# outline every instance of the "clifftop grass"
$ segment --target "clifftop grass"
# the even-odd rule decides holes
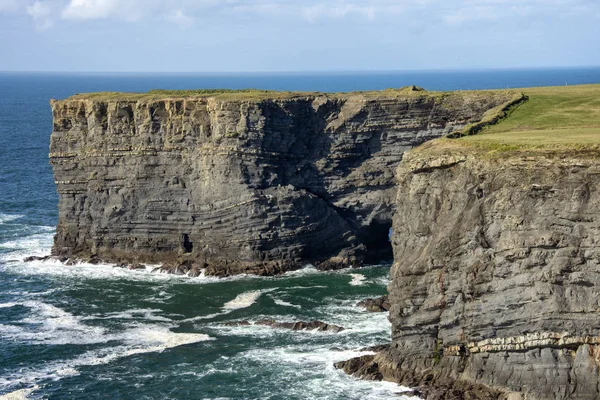
[[[582,85],[578,86],[547,87],[523,89],[523,93],[528,97],[527,101],[508,111],[506,117],[495,124],[485,127],[475,135],[460,137],[452,146],[459,145],[491,152],[511,152],[518,151],[533,152],[590,151],[595,152],[600,151],[600,85]],[[447,141],[453,139],[443,139],[440,144],[451,145]]]
[[[338,92],[334,93],[326,92],[301,92],[248,89],[208,89],[186,90],[166,90],[158,89],[143,93],[109,92],[102,92],[77,94],[66,99],[66,101],[75,100],[104,101],[152,101],[212,98],[220,100],[245,101],[280,100],[313,97],[344,98],[354,96],[368,99],[408,97],[426,97],[444,100],[453,95],[466,97],[481,96],[503,96],[509,98],[516,92],[509,90],[490,90],[445,92],[427,91],[414,85],[406,87],[372,91]]]

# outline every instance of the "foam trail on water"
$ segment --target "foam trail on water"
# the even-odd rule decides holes
[[[79,374],[79,368],[88,366],[103,365],[125,357],[141,354],[164,351],[171,348],[205,341],[214,340],[210,336],[198,333],[176,333],[171,331],[169,326],[153,325],[146,324],[137,326],[118,333],[106,334],[101,342],[118,341],[120,345],[107,347],[97,350],[89,351],[75,358],[64,361],[47,363],[35,368],[23,368],[0,377],[0,390],[9,390],[18,385],[31,385],[47,379],[56,380]],[[67,331],[65,335],[73,337],[70,343],[75,344],[90,343],[87,339]]]
[[[23,215],[15,214],[10,214],[0,213],[0,224],[4,224],[24,217]]]
[[[227,302],[222,307],[223,311],[216,313],[184,319],[180,322],[195,322],[200,320],[211,319],[220,316],[225,315],[237,310],[249,307],[256,302],[263,293],[272,291],[275,289],[264,289],[262,290],[250,291],[239,294],[234,299]]]
[[[251,291],[242,293],[237,296],[232,300],[224,304],[223,309],[228,310],[235,310],[249,307],[256,302],[263,292],[264,291],[258,290],[256,291]]]
[[[277,298],[273,298],[274,303],[278,305],[289,307],[293,307],[296,308],[301,309],[301,307],[300,305],[296,305],[285,301]]]
[[[300,380],[291,381],[285,389],[286,395],[292,398],[319,398],[328,399],[335,392],[334,398],[377,400],[387,399],[392,400],[405,400],[418,398],[399,395],[399,393],[410,389],[390,382],[376,382],[360,380],[347,375],[333,366],[335,362],[373,353],[369,352],[331,350],[327,347],[315,346],[307,344],[275,348],[250,350],[237,356],[241,358],[240,363],[248,359],[261,364],[266,371],[275,369],[281,373],[292,373],[299,370],[311,370]]]
[[[53,305],[38,301],[27,301],[18,303],[7,303],[0,305],[1,308],[21,306],[29,309],[28,316],[19,321],[19,325],[5,324],[0,324],[0,332],[5,338],[39,344],[61,345],[66,344],[83,344],[102,343],[111,339],[105,335],[105,329],[101,327],[88,325],[81,322],[82,318],[73,315]]]
[[[83,318],[87,320],[106,319],[112,319],[137,320],[139,319],[147,321],[168,322],[172,322],[171,318],[164,317],[164,316],[157,315],[155,314],[163,311],[159,309],[148,309],[143,308],[137,309],[128,310],[120,312],[114,312],[99,316],[94,316]]]
[[[0,395],[0,400],[25,400],[29,398],[29,394],[30,396],[34,391],[38,389],[38,387],[36,386],[32,388],[18,390],[13,392],[2,395]]]
[[[355,286],[359,286],[364,285],[365,277],[364,275],[355,273],[350,273],[352,274],[349,274],[352,278],[350,285]]]

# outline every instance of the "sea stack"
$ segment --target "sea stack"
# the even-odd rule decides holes
[[[205,270],[206,274],[222,276],[243,273],[270,275],[312,264],[322,269],[346,267],[392,258],[392,250],[387,238],[395,207],[396,188],[394,173],[406,150],[483,119],[487,112],[519,100],[521,95],[511,91],[494,91],[435,93],[412,87],[399,90],[344,94],[296,93],[245,91],[152,92],[144,94],[102,93],[79,95],[52,103],[54,126],[49,154],[59,195],[59,219],[53,250],[55,256],[77,260],[123,263],[165,263],[166,269],[180,272]]]

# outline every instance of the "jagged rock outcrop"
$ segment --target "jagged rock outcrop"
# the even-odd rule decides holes
[[[247,326],[256,325],[267,326],[272,328],[287,329],[294,331],[314,331],[323,332],[338,333],[344,330],[343,327],[332,324],[328,324],[324,322],[315,320],[311,321],[284,322],[280,322],[270,318],[267,318],[252,322],[246,320],[229,322],[224,325],[231,326]]]
[[[555,399],[599,399],[600,394],[600,166],[598,155],[581,152],[523,154],[517,151],[484,156],[452,149],[443,153],[421,149],[408,153],[398,170],[397,213],[394,218],[393,242],[395,257],[389,290],[392,343],[391,348],[365,361],[377,364],[377,374],[412,387],[426,386],[436,388],[441,399],[462,391],[464,398]],[[354,367],[356,371],[374,369],[369,365]]]
[[[338,268],[392,257],[387,238],[394,207],[395,187],[393,174],[405,150],[481,119],[485,112],[514,99],[514,93],[503,91],[440,93],[393,91],[334,95],[314,94],[273,94],[271,98],[229,95],[176,97],[127,94],[83,95],[52,103],[54,125],[49,152],[59,196],[59,220],[52,253],[57,257],[120,263],[167,263],[165,270],[223,276],[239,273],[275,274],[311,263],[322,269]]]
[[[357,303],[357,306],[365,308],[368,312],[385,312],[389,311],[390,305],[387,294],[377,298],[368,298]]]

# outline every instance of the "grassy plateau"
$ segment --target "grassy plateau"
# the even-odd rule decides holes
[[[457,139],[443,139],[437,143],[451,147],[462,146],[473,147],[489,151],[545,151],[568,150],[600,150],[600,85],[580,85],[581,86],[545,87],[521,89],[529,99],[507,112],[507,116],[497,123],[484,128],[475,135],[461,137]]]

